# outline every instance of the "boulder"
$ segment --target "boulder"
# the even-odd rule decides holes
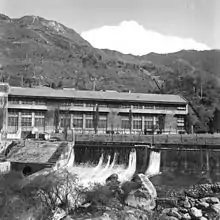
[[[181,206],[187,209],[192,207],[190,202],[188,198],[189,197],[184,197],[186,198],[182,201],[180,203]]]
[[[177,220],[179,219],[173,216],[166,216],[160,219],[167,220]]]
[[[208,203],[204,201],[197,201],[197,207],[203,209],[207,209],[209,207],[209,203]]]
[[[167,214],[170,216],[176,217],[178,219],[182,219],[182,215],[179,213],[177,208],[171,208],[169,213]]]
[[[129,193],[124,202],[125,202],[126,205],[136,208],[141,209],[147,211],[149,211],[155,208],[156,207],[156,203],[155,201],[151,196],[148,191],[140,189],[136,189],[138,190],[134,190]]]
[[[191,217],[189,213],[186,213],[182,215],[182,219],[185,220],[191,220]]]
[[[199,219],[202,220],[209,220],[205,217],[203,216]]]
[[[185,194],[190,197],[197,198],[201,198],[211,196],[213,194],[212,185],[210,184],[204,184],[200,185],[195,185],[186,190],[185,189]]]
[[[202,216],[202,211],[201,210],[196,208],[197,207],[193,207],[190,209],[190,213],[193,218],[201,218]]]
[[[207,202],[213,204],[215,204],[220,203],[219,199],[216,197],[208,197]]]
[[[211,205],[211,209],[215,212],[219,214],[220,214],[220,203],[216,203],[216,204]]]
[[[180,207],[178,209],[180,212],[186,214],[184,213],[188,213],[188,210],[186,208]]]

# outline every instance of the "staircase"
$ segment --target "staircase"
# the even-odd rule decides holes
[[[56,164],[56,163],[60,157],[61,155],[64,151],[68,144],[64,142],[62,142],[57,149],[50,158],[46,164],[46,166],[51,167]]]

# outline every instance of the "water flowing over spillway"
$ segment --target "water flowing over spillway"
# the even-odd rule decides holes
[[[97,183],[104,184],[106,179],[112,174],[115,173],[119,175],[119,181],[123,181],[130,180],[134,174],[136,170],[136,151],[132,150],[129,155],[129,161],[128,166],[116,164],[117,158],[117,153],[114,153],[113,159],[110,155],[106,155],[102,154],[100,158],[97,166],[95,166],[91,164],[83,164],[77,165],[73,163],[72,164],[73,158],[69,159],[71,160],[72,167],[69,162],[67,167],[66,165],[66,169],[70,172],[78,175],[79,180],[84,186],[88,186],[90,184]],[[107,159],[105,164],[104,159]]]
[[[79,182],[85,186],[88,186],[92,184],[97,183],[104,184],[106,179],[112,174],[118,174],[120,182],[124,182],[132,179],[133,175],[137,172],[137,153],[135,149],[129,150],[127,156],[127,162],[119,163],[119,156],[120,156],[118,152],[113,152],[103,151],[99,155],[98,165],[96,165],[92,162],[76,163],[75,158],[76,156],[74,152],[74,147],[70,145],[64,154],[62,155],[53,168],[54,172],[55,171],[61,168],[67,169],[70,172],[77,175]],[[160,156],[161,158],[160,152],[151,151],[149,157],[149,161],[147,170],[142,174],[147,177],[159,174],[160,170]],[[148,186],[149,190],[152,191],[152,194],[155,194],[151,185],[148,181],[145,181]]]
[[[160,173],[160,167],[161,157],[161,153],[159,152],[152,151],[150,155],[148,167],[145,173],[147,176],[151,176],[156,175]]]

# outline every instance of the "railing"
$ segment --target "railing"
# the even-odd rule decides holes
[[[91,142],[89,141],[106,142],[126,142],[133,143],[131,142],[146,143],[159,144],[186,145],[190,145],[194,146],[199,145],[208,145],[219,146],[220,149],[220,134],[183,134],[153,135],[141,135],[143,134],[137,135],[130,135],[126,134],[122,135],[108,134],[76,134],[76,141],[84,141]]]

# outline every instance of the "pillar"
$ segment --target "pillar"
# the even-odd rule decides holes
[[[22,128],[21,125],[21,121],[22,115],[21,117],[21,112],[19,112],[18,115],[18,130]]]
[[[83,122],[82,131],[85,130],[86,126],[86,116],[87,115],[83,114]]]
[[[206,167],[208,172],[210,170],[209,157],[209,152],[210,151],[206,150]]]
[[[36,126],[35,125],[35,112],[32,112],[32,127]]]
[[[142,116],[142,134],[144,131],[145,125],[144,120],[144,116]]]
[[[70,129],[73,129],[73,114],[70,114]]]
[[[156,116],[153,116],[153,127],[155,128],[156,124]],[[154,134],[155,132],[155,131],[154,129]]]

